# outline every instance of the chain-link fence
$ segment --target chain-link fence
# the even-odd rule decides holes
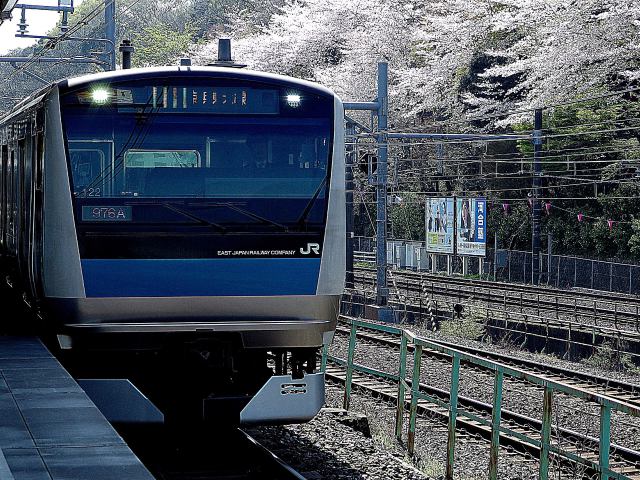
[[[469,257],[465,260],[459,256],[436,254],[428,254],[423,242],[392,240],[388,242],[387,252],[388,264],[393,267],[420,271],[447,272],[494,279],[500,281],[519,283],[530,283],[532,275],[532,252],[498,249],[496,253],[493,249],[487,249],[487,255],[481,260],[476,257]],[[628,264],[569,256],[540,254],[540,283],[562,288],[583,288],[623,293],[636,294],[640,293],[640,265]],[[354,237],[354,248],[355,252],[373,252],[375,248],[375,240],[369,237]],[[367,262],[369,258],[360,253],[356,261]]]

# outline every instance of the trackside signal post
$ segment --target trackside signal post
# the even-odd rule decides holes
[[[387,307],[378,310],[378,320],[393,320],[392,310],[388,306],[389,291],[387,281],[387,233],[388,147],[390,139],[417,139],[479,141],[488,140],[518,140],[531,139],[530,135],[497,135],[463,134],[419,133],[404,133],[388,132],[388,63],[379,61],[377,80],[377,99],[369,102],[344,102],[344,110],[362,110],[371,111],[377,118],[377,131],[372,131],[347,117],[347,136],[351,134],[355,138],[355,127],[360,127],[361,131],[375,137],[377,145],[377,169],[374,182],[376,190],[376,304],[379,307]],[[351,231],[347,232],[347,257],[353,257],[353,243]],[[347,225],[353,225],[353,221],[348,218],[353,216],[353,204],[347,201]],[[348,273],[347,284],[353,283],[352,273]],[[347,265],[353,265],[353,258],[348,258]],[[347,185],[347,190],[353,190],[353,185]],[[349,171],[346,178],[352,179],[351,172]],[[347,165],[348,171],[353,163]]]

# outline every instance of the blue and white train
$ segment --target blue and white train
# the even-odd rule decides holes
[[[345,212],[343,107],[339,98],[326,88],[302,80],[232,68],[189,66],[123,70],[61,80],[23,101],[0,120],[1,175],[0,249],[3,269],[40,313],[48,332],[55,334],[62,352],[83,352],[79,375],[95,375],[87,358],[119,366],[119,375],[136,377],[125,369],[147,354],[153,358],[170,348],[195,351],[203,364],[200,393],[208,405],[234,404],[242,422],[303,421],[313,417],[324,401],[323,376],[316,367],[316,354],[333,336],[345,274]],[[139,386],[146,383],[144,378],[133,381]]]

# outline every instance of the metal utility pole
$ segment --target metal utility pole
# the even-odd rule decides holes
[[[116,49],[115,18],[116,14],[115,5],[115,0],[105,0],[105,37],[108,41],[106,48],[107,52],[105,69],[112,71],[116,69]]]
[[[0,56],[0,63],[9,63],[16,68],[16,63],[66,63],[103,65],[107,70],[115,68],[115,7],[114,0],[105,0],[105,16],[107,32],[111,32],[111,38],[88,38],[69,35],[68,16],[74,12],[73,0],[58,0],[58,5],[19,4],[15,1],[0,0],[0,7],[5,4],[0,15],[5,19],[11,17],[11,9],[16,8],[20,9],[21,15],[16,38],[26,38],[52,40],[56,43],[62,41],[74,41],[85,42],[90,41],[103,42],[107,44],[107,53],[99,56],[103,59],[92,57],[82,57],[64,58],[43,56],[44,48],[37,55],[17,57]],[[26,10],[54,11],[62,14],[62,20],[59,26],[61,35],[40,35],[28,34],[26,14]],[[17,70],[43,83],[50,83],[45,79],[41,78],[21,67]],[[107,61],[104,61],[105,56]]]
[[[540,275],[540,227],[541,207],[539,198],[540,196],[542,171],[541,166],[542,138],[542,109],[535,109],[533,138],[532,139],[534,148],[533,169],[533,193],[532,216],[532,285],[539,285]]]
[[[387,183],[388,133],[388,66],[386,62],[378,62],[378,68],[377,89],[378,95],[376,100],[372,102],[344,102],[344,110],[365,110],[372,111],[377,118],[377,131],[375,135],[378,152],[378,159],[375,182],[377,198],[376,231],[376,266],[377,270],[376,295],[376,305],[385,306],[388,301],[387,272],[387,247],[386,243],[387,229]]]
[[[346,288],[350,289],[354,288],[354,250],[353,246],[354,224],[354,212],[353,191],[354,187],[353,176],[353,168],[355,164],[355,159],[357,154],[355,146],[355,125],[351,122],[347,122],[346,129],[347,152],[345,160],[345,187],[346,211]]]
[[[371,111],[377,118],[377,130],[373,131],[349,118],[347,122],[347,132],[350,132],[350,124],[375,137],[377,145],[377,155],[378,159],[375,183],[377,197],[376,232],[376,267],[377,271],[376,292],[376,300],[377,320],[393,321],[393,310],[388,304],[389,290],[387,284],[387,197],[388,178],[387,173],[388,163],[388,143],[390,139],[427,139],[439,141],[450,140],[530,140],[532,136],[526,135],[493,135],[471,134],[425,133],[388,133],[388,66],[386,62],[379,62],[378,67],[377,85],[378,93],[376,101],[362,102],[344,102],[345,110]],[[347,187],[348,193],[352,193],[352,187]]]
[[[378,146],[378,159],[376,189],[377,210],[376,221],[376,251],[377,285],[376,305],[385,306],[388,300],[387,273],[387,172],[388,146],[388,64],[381,61],[378,65],[378,75],[377,84],[378,96],[377,101],[378,105],[377,116],[378,121],[376,138]]]

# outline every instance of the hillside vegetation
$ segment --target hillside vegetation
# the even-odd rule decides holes
[[[543,193],[546,203],[542,234],[553,233],[556,253],[640,260],[640,136],[639,90],[640,86],[640,4],[631,0],[440,0],[416,2],[393,0],[192,0],[178,3],[165,0],[118,0],[118,39],[130,38],[135,46],[134,67],[177,63],[181,56],[190,56],[196,64],[206,64],[216,57],[216,39],[224,35],[233,39],[234,58],[250,67],[313,80],[331,87],[345,100],[369,100],[375,97],[376,63],[382,59],[390,63],[391,126],[395,131],[483,132],[488,133],[531,132],[534,108],[544,107],[545,151]],[[490,201],[489,242],[497,231],[503,247],[530,249],[530,209],[527,195],[531,190],[531,144],[524,141],[460,145],[422,144],[393,149],[394,193],[403,200],[392,208],[392,232],[399,237],[423,239],[423,197],[431,195],[486,195]],[[0,108],[7,110],[13,101],[39,86],[38,82],[4,64],[0,68],[5,95]],[[362,175],[358,176],[356,204],[360,234],[371,234],[372,194]],[[49,80],[90,71],[100,71],[100,66],[30,65],[29,71]],[[48,53],[63,56],[90,55],[103,47],[99,42],[61,42]],[[77,23],[103,4],[102,0],[85,0],[72,19]],[[102,35],[101,16],[96,17],[79,31],[81,36]],[[13,55],[42,50],[44,43]]]

